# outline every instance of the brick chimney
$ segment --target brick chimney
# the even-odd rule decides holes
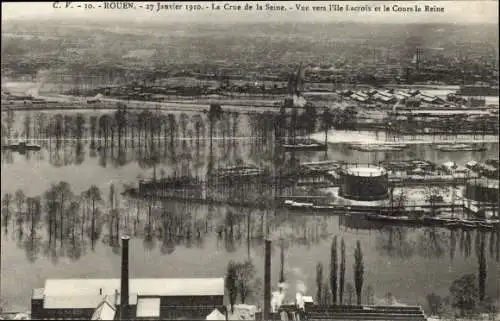
[[[265,255],[264,288],[264,301],[263,320],[270,320],[271,290],[271,242],[268,238],[265,241]]]
[[[129,241],[129,236],[124,236],[120,239],[122,239],[122,252],[121,275],[121,279],[120,302],[120,320],[128,319],[128,315],[127,310],[128,312],[129,288],[129,262],[128,257],[129,251],[128,247]]]

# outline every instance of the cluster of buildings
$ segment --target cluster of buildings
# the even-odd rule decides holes
[[[120,279],[47,279],[44,288],[34,289],[31,300],[31,317],[38,320],[49,319],[107,320],[128,319],[143,320],[166,319],[204,319],[216,310],[225,312],[224,303],[225,287],[224,278],[150,279],[129,278],[128,255],[128,238],[123,236],[121,275]]]
[[[235,318],[224,305],[225,293],[225,278],[154,279],[129,279],[128,258],[128,237],[122,237],[121,279],[47,279],[44,288],[34,289],[31,300],[31,319],[46,320],[181,320],[238,320],[242,317]],[[378,320],[426,320],[423,311],[420,307],[409,307],[373,306],[369,308],[354,305],[332,306],[314,304],[311,299],[298,293],[295,304],[272,307],[273,302],[270,291],[271,241],[266,239],[264,306],[263,311],[254,311],[249,317],[256,320],[372,320],[374,316]]]
[[[369,89],[355,92],[351,90],[346,90],[341,92],[342,96],[358,103],[367,104],[387,104],[403,103],[408,106],[417,107],[422,103],[435,105],[444,104],[445,100],[437,96],[427,94],[418,90],[401,91]]]

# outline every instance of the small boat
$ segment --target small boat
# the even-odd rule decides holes
[[[494,228],[496,227],[492,224],[491,224],[480,222],[481,223],[477,223],[477,227],[481,229],[492,230],[496,229]]]
[[[408,147],[408,145],[406,144],[369,144],[371,145],[363,144],[350,144],[349,147],[350,149],[365,152],[389,151],[398,151]]]
[[[459,221],[458,219],[450,218],[443,218],[427,216],[424,216],[422,219],[423,223],[441,226],[445,226],[444,225],[457,223]]]
[[[367,220],[375,221],[379,221],[395,223],[418,223],[420,220],[406,216],[392,216],[376,214],[368,214],[365,216]]]
[[[471,221],[459,220],[455,221],[457,222],[453,222],[447,223],[446,222],[445,227],[450,228],[454,228],[471,229],[479,227],[477,226],[479,225]]]
[[[449,152],[470,151],[485,151],[486,147],[476,145],[472,144],[452,144],[448,145],[436,145],[436,149],[440,151]]]
[[[20,142],[17,144],[10,144],[2,147],[5,149],[13,150],[14,151],[18,151],[22,152],[27,150],[38,151],[41,149],[41,146],[36,144],[29,144],[25,142]]]
[[[285,200],[284,203],[285,207],[289,208],[290,209],[296,209],[313,208],[315,204],[311,203],[305,203],[297,202],[290,200]]]
[[[284,144],[282,145],[285,150],[295,150],[300,151],[304,150],[311,151],[324,151],[328,148],[326,144],[312,143],[298,143],[296,144]]]

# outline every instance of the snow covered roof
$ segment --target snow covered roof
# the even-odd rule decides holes
[[[361,93],[356,93],[352,95],[351,94],[351,99],[353,99],[363,102],[368,100],[370,98],[366,95]]]
[[[44,300],[43,305],[44,309],[63,309],[67,308],[82,309],[89,309],[97,307],[102,300],[103,300],[103,296],[99,295],[79,295],[75,296],[69,295],[62,295],[60,296],[46,296]]]
[[[215,309],[206,317],[206,320],[224,320],[226,319],[224,314],[222,314],[219,310]]]
[[[35,290],[34,288],[32,295],[32,299],[43,299],[44,293],[44,289],[42,288],[36,288]]]
[[[473,160],[469,161],[466,165],[472,167],[476,166],[478,163],[477,161]]]
[[[114,320],[115,315],[116,313],[116,309],[111,299],[112,298],[110,298],[106,296],[102,302],[98,305],[91,318],[91,320]]]
[[[449,168],[455,167],[456,166],[455,162],[451,161],[443,163],[443,166]]]
[[[136,316],[139,317],[159,317],[160,315],[160,298],[142,298],[138,300],[137,307]]]
[[[45,283],[45,287],[43,291],[44,299],[44,308],[49,309],[78,308],[94,308],[100,304],[106,297],[115,297],[117,305],[120,299],[120,295],[116,293],[120,288],[120,279],[48,279]],[[130,291],[129,304],[133,305],[138,304],[138,296],[195,296],[218,295],[224,295],[224,278],[191,278],[189,279],[130,279],[129,286]],[[39,297],[41,293],[37,293]]]
[[[194,296],[217,295],[224,295],[224,278],[137,278],[129,280],[129,285],[130,293],[137,293],[138,296]],[[111,295],[120,289],[120,278],[114,279],[46,279],[44,293],[46,297],[51,296],[94,296],[99,295],[102,290],[102,295]]]
[[[385,173],[385,169],[377,167],[352,167],[347,169],[347,172],[351,175],[366,177],[373,176],[377,176],[384,175]]]

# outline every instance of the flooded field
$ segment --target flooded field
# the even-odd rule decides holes
[[[1,181],[2,207],[1,273],[2,297],[6,311],[21,311],[29,309],[32,288],[43,287],[45,278],[119,277],[120,256],[118,236],[123,233],[132,234],[130,265],[132,277],[180,277],[224,275],[229,261],[253,258],[258,276],[263,279],[264,253],[262,237],[266,213],[268,218],[273,242],[272,267],[272,284],[276,286],[280,272],[280,238],[285,243],[285,279],[289,286],[287,300],[295,298],[295,287],[305,285],[307,294],[315,296],[315,272],[318,261],[328,270],[330,247],[334,235],[346,242],[346,283],[353,283],[354,246],[359,239],[364,256],[365,285],[373,288],[375,300],[382,301],[390,294],[399,302],[426,305],[426,295],[432,292],[445,296],[452,281],[467,273],[478,274],[480,253],[486,254],[486,295],[496,300],[500,299],[499,272],[500,235],[496,232],[484,232],[426,228],[387,227],[375,229],[354,218],[284,210],[263,210],[220,205],[204,205],[176,201],[154,202],[150,200],[139,200],[121,195],[125,185],[137,185],[137,179],[185,174],[204,176],[212,168],[245,164],[266,168],[276,166],[269,126],[263,116],[226,115],[216,121],[209,121],[206,115],[173,113],[158,116],[166,122],[151,133],[147,128],[156,128],[155,123],[143,118],[128,122],[122,131],[108,124],[116,115],[99,111],[65,118],[54,113],[44,113],[16,112],[10,125],[2,118],[2,127],[20,138],[31,137],[42,146],[40,151],[21,153],[2,150]],[[341,142],[330,144],[328,152],[298,152],[279,161],[279,166],[288,166],[291,157],[298,161],[345,160],[350,162],[373,163],[386,160],[424,159],[439,163],[453,161],[462,165],[472,160],[481,161],[498,157],[499,142],[485,142],[485,152],[444,152],[436,150],[429,143],[413,144],[401,151],[381,152],[363,152],[350,149],[341,136]],[[55,191],[68,195],[63,222],[51,209],[49,200]],[[42,204],[38,210],[33,210],[28,204]],[[10,202],[5,201],[5,194],[11,194]]]

